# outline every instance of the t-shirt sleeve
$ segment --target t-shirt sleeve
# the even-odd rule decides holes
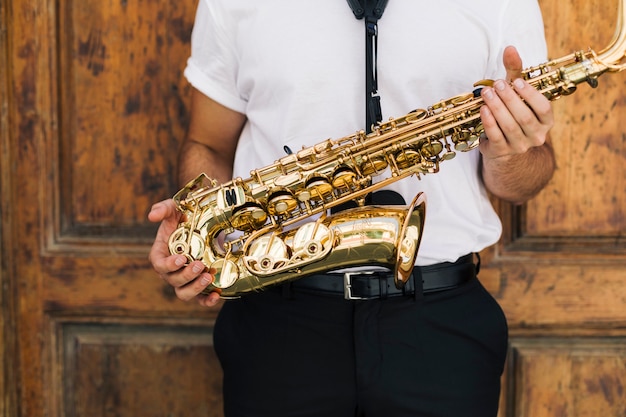
[[[220,12],[219,6],[209,0],[200,0],[197,8],[195,21],[191,38],[191,53],[184,71],[185,76],[192,86],[207,96],[228,108],[239,112],[244,113],[246,108],[246,102],[238,92],[237,84],[238,62],[233,40],[234,32],[227,30],[229,23],[229,17]]]

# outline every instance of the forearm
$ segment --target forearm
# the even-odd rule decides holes
[[[527,152],[507,157],[489,159],[482,157],[481,172],[484,183],[489,192],[502,199],[517,204],[522,204],[536,195],[551,179],[556,166],[552,147],[547,141],[544,145],[530,148]]]
[[[178,178],[179,184],[184,185],[203,173],[222,184],[232,179],[232,170],[235,153],[239,138],[247,119],[245,115],[232,110],[220,104],[206,96],[194,88],[192,89],[190,122],[186,138],[179,151],[178,160]]]
[[[224,183],[232,179],[232,156],[225,155],[221,155],[216,151],[201,143],[188,139],[181,146],[178,157],[178,180],[180,185],[183,186],[202,173],[204,173],[211,178],[216,180],[220,183]]]

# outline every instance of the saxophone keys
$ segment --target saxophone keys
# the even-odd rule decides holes
[[[308,190],[304,189],[306,190],[299,191],[297,194],[297,196],[298,200],[304,203],[310,201],[312,197],[312,193]]]
[[[473,132],[468,129],[464,129],[456,132],[452,135],[452,139],[454,143],[455,150],[459,151],[464,152],[468,151],[474,148],[478,145],[479,134],[476,133],[476,128],[474,132]],[[483,126],[479,125],[481,127],[476,127],[479,131]]]
[[[289,256],[289,249],[283,240],[273,235],[265,235],[255,240],[250,247],[246,259],[247,266],[253,270],[260,272],[270,272],[285,265]]]
[[[454,148],[458,151],[466,152],[478,147],[480,138],[479,135],[473,134],[465,141],[456,143]]]
[[[439,114],[439,113],[447,111],[452,108],[459,105],[464,104],[468,102],[474,98],[474,93],[464,93],[445,100],[442,100],[439,102],[430,106],[431,111],[435,114]]]
[[[484,133],[479,136],[473,135],[468,143],[468,151],[474,149],[479,146],[480,140],[482,138],[487,138],[485,137]]]
[[[297,208],[298,204],[297,200],[289,190],[285,189],[279,189],[271,192],[270,196],[268,198],[267,208],[269,213],[272,215],[280,215],[292,211]]]
[[[490,79],[484,79],[479,81],[478,81],[473,84],[474,87],[485,87],[483,86],[489,87],[493,87],[494,83],[494,80]]]
[[[469,136],[467,140],[468,149],[466,150],[471,150],[475,148],[479,145],[480,139],[485,138],[484,127],[481,122],[475,126],[474,130]]]
[[[360,164],[360,169],[363,175],[367,176],[380,173],[386,169],[388,165],[388,163],[384,156],[380,155],[375,155],[377,156],[365,157],[361,165]]]
[[[440,154],[443,149],[443,145],[437,140],[433,140],[435,141],[430,141],[421,146],[421,153],[426,159],[434,157]]]
[[[211,264],[210,269],[214,269],[215,273],[213,274],[214,280],[211,285],[216,288],[222,289],[227,288],[233,285],[237,280],[239,276],[239,270],[237,266],[233,261],[226,259],[219,259]]]
[[[301,181],[301,175],[299,172],[296,172],[285,175],[282,175],[274,179],[274,184],[279,187],[287,187],[292,186],[296,184],[300,181]]]
[[[417,109],[410,112],[405,116],[404,120],[408,123],[413,123],[422,120],[428,115],[428,111],[424,109]]]
[[[311,192],[311,197],[316,196],[322,200],[329,195],[332,194],[333,188],[329,180],[324,174],[314,173],[309,176],[305,182],[305,188]]]
[[[455,144],[455,149],[459,151],[464,152],[468,151],[470,148],[469,144],[467,142],[463,141],[464,142],[459,142]]]
[[[436,162],[429,160],[423,160],[419,165],[419,169],[420,169],[422,173],[434,173],[438,171],[438,165]]]
[[[332,186],[338,189],[345,188],[349,188],[355,184],[357,175],[354,170],[350,167],[341,164],[338,168],[336,168],[332,176]]]
[[[315,151],[319,153],[323,153],[327,152],[332,149],[333,145],[333,143],[331,139],[326,139],[326,140],[315,145],[314,146]]]
[[[441,159],[444,160],[451,160],[455,158],[456,157],[456,153],[448,149],[442,156]]]
[[[185,226],[180,226],[170,236],[168,243],[169,249],[172,254],[184,255],[191,261],[202,258],[205,247],[204,241],[198,232],[190,232],[189,228]]]
[[[301,258],[313,258],[324,252],[325,247],[333,241],[333,232],[324,224],[317,222],[310,222],[300,227],[297,231],[293,238],[292,246],[293,246],[294,255]]]
[[[408,147],[399,151],[399,152],[395,154],[396,165],[401,169],[409,168],[415,165],[420,162],[422,158],[420,154],[416,149],[412,147]]]
[[[191,208],[195,206],[196,202],[194,197],[196,193],[210,189],[217,186],[217,181],[209,177],[203,172],[194,179],[189,182],[172,197],[179,207],[187,207]]]
[[[250,231],[259,229],[264,225],[267,219],[267,214],[260,204],[251,202],[248,202],[241,206],[236,208],[233,213],[230,222],[233,228],[243,231]]]
[[[455,106],[458,105],[464,104],[468,102],[474,98],[474,94],[472,93],[464,93],[466,94],[461,94],[454,97],[450,99],[450,103]]]

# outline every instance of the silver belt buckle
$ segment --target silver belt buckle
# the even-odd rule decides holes
[[[344,285],[344,299],[349,300],[367,300],[371,298],[365,297],[354,296],[352,293],[352,284],[351,279],[353,275],[373,275],[377,272],[373,271],[364,271],[360,272],[347,272],[343,273]]]

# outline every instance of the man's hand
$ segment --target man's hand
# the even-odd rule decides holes
[[[215,306],[219,300],[219,296],[216,292],[206,295],[200,293],[213,281],[213,276],[207,271],[203,263],[199,261],[190,262],[187,266],[187,258],[183,255],[170,255],[168,241],[170,236],[177,227],[181,216],[173,200],[169,199],[153,205],[148,216],[149,220],[156,223],[160,222],[156,237],[150,252],[149,259],[153,267],[162,279],[174,288],[178,298],[184,301],[188,301],[194,298],[203,306]]]
[[[480,149],[482,156],[482,173],[486,188],[499,197],[519,204],[532,197],[544,187],[551,177],[555,167],[552,149],[548,142],[548,133],[555,123],[550,101],[521,77],[522,61],[516,49],[510,46],[505,49],[503,60],[507,73],[507,79],[495,81],[494,86],[485,88],[481,92],[485,105],[481,109],[481,117],[485,132],[485,137],[481,138]]]
[[[549,131],[554,124],[554,119],[551,104],[541,93],[527,82],[521,78],[522,64],[521,58],[514,47],[510,46],[505,49],[503,60],[507,73],[507,80],[497,80],[492,88],[483,88],[482,95],[486,105],[481,110],[481,115],[487,139],[481,142],[480,149],[485,159],[507,158],[513,155],[524,153],[530,148],[541,146],[545,143]]]

